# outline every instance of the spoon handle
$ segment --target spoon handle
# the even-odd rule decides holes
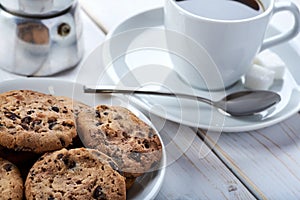
[[[112,93],[131,94],[140,94],[155,95],[162,96],[177,97],[194,100],[200,101],[208,104],[214,106],[214,102],[206,98],[198,96],[188,94],[180,93],[175,93],[160,91],[142,90],[131,87],[127,87],[115,88],[112,86],[83,86],[84,93]]]

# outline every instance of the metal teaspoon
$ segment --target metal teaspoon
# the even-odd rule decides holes
[[[85,93],[111,93],[134,94],[145,94],[152,95],[167,96],[183,98],[200,101],[220,109],[224,111],[232,116],[247,116],[255,114],[263,111],[267,109],[280,102],[281,98],[277,93],[271,91],[263,90],[257,90],[241,91],[230,94],[218,101],[213,101],[203,97],[180,93],[174,93],[158,91],[138,90],[131,88],[123,87],[119,89],[114,88],[107,86],[96,87],[94,86],[84,86],[83,89]]]

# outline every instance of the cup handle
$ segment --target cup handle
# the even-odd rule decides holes
[[[297,35],[299,31],[300,23],[299,18],[300,16],[298,7],[293,3],[291,2],[277,2],[279,3],[275,3],[274,7],[273,14],[275,14],[282,11],[288,11],[292,13],[294,18],[294,24],[292,28],[288,31],[287,32],[276,35],[270,38],[265,39],[261,47],[260,52],[266,49],[279,44],[287,41],[291,39]]]

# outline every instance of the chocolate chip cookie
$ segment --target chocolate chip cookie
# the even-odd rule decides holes
[[[8,161],[4,159],[0,158],[0,199],[3,200],[11,199],[14,200],[22,200],[23,196],[23,182],[20,173],[18,169],[15,165]]]
[[[59,150],[51,153],[47,153],[38,160],[30,170],[25,183],[25,193],[27,200],[36,199],[111,199],[115,200],[122,199],[126,199],[126,189],[124,177],[122,176],[113,168],[117,167],[112,163],[110,158],[96,150],[81,148],[68,150],[66,149]]]
[[[69,97],[63,96],[57,96],[56,98],[65,105],[68,106],[69,109],[74,113],[75,117],[77,117],[79,113],[80,112],[87,109],[90,109],[91,107],[79,101],[73,99]]]
[[[44,94],[39,92],[28,90],[13,90],[15,91],[10,91],[0,94],[0,145],[6,148],[15,150],[16,151],[27,151],[39,153],[60,149],[69,145],[77,134],[76,133],[75,120],[73,114],[70,109],[52,95]]]
[[[140,119],[130,111],[128,109],[118,106],[99,105],[94,109],[86,110],[79,113],[77,120],[78,130],[78,134],[86,147],[97,149],[114,159],[126,177],[129,178],[137,177],[148,171],[157,169],[156,167],[160,161],[162,154],[162,144],[155,130]]]

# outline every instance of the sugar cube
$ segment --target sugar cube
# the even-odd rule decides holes
[[[255,64],[254,64],[245,76],[245,87],[250,89],[261,90],[267,90],[273,83],[275,75],[275,72],[269,69],[259,65]]]
[[[255,59],[254,60],[254,64],[257,64],[274,71],[275,73],[275,79],[282,79],[284,75],[285,70],[285,66],[286,67],[284,62],[277,54],[272,51],[267,49],[268,50],[263,51],[257,55]]]

